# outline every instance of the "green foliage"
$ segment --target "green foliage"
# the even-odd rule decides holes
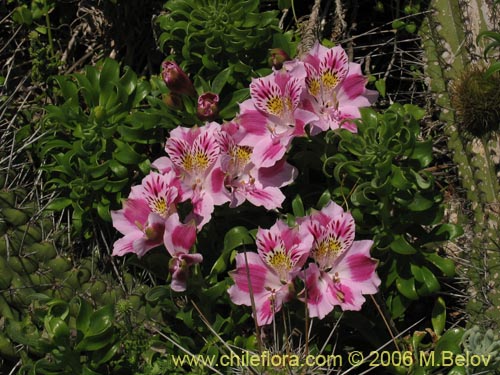
[[[170,0],[166,4],[167,13],[158,17],[157,21],[162,31],[159,40],[160,47],[165,51],[174,50],[174,57],[182,58],[183,67],[194,72],[204,72],[205,78],[210,78],[228,66],[233,74],[248,79],[253,73],[253,69],[266,63],[268,50],[271,46],[273,32],[279,32],[277,15],[277,11],[259,12],[259,0],[250,0],[240,1],[230,0],[226,1],[218,0]]]
[[[119,65],[115,60],[107,59],[98,67],[87,66],[84,72],[55,78],[60,89],[61,105],[47,105],[42,129],[45,133],[38,144],[38,156],[47,163],[42,167],[48,179],[46,187],[63,193],[62,197],[52,203],[49,208],[59,210],[71,205],[73,212],[73,227],[78,233],[83,227],[88,234],[92,219],[99,218],[110,221],[110,208],[117,208],[121,200],[131,183],[149,171],[149,157],[154,154],[154,145],[158,145],[164,138],[163,130],[173,126],[165,106],[159,99],[150,96],[151,86],[147,81],[138,78],[131,69],[126,69],[121,75]],[[142,111],[141,106],[146,99],[150,100],[151,109]]]
[[[465,352],[474,353],[472,354],[480,355],[489,360],[488,367],[483,363],[479,366],[471,366],[467,368],[467,373],[470,374],[476,373],[487,370],[497,369],[497,374],[500,363],[500,339],[498,335],[495,335],[493,330],[489,329],[484,332],[482,330],[479,326],[475,325],[466,331],[462,337],[461,341]]]
[[[462,233],[459,227],[449,224],[441,224],[443,213],[442,196],[436,188],[433,176],[426,169],[432,161],[432,140],[421,141],[419,121],[423,115],[424,111],[416,106],[394,104],[381,115],[370,109],[364,109],[358,124],[358,133],[354,134],[347,131],[341,131],[328,137],[323,169],[333,187],[329,192],[337,202],[346,203],[357,223],[357,233],[374,239],[374,254],[381,262],[378,271],[384,281],[384,288],[387,294],[387,304],[393,317],[401,317],[412,302],[423,297],[433,295],[440,290],[439,276],[450,277],[454,275],[454,266],[452,261],[437,254],[439,242],[455,238]]]
[[[495,49],[500,49],[500,32],[490,31],[482,31],[477,37],[477,43],[479,40],[487,38],[491,40],[489,44],[485,47],[484,54],[484,58],[488,60],[488,54],[490,50]],[[487,77],[491,77],[495,73],[500,72],[500,62],[498,59],[494,59],[497,61],[493,61],[490,66],[485,73]]]
[[[22,322],[11,320],[7,320],[6,331],[13,341],[30,347],[33,352],[42,354],[42,358],[34,361],[25,361],[18,373],[23,374],[96,374],[98,369],[112,359],[118,352],[120,348],[120,343],[114,323],[114,313],[112,305],[108,305],[95,310],[85,299],[77,298],[70,304],[62,300],[55,299],[39,294],[34,297],[40,302],[34,304],[34,313],[33,318],[26,317]]]

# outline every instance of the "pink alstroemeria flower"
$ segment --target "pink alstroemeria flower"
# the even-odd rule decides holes
[[[377,293],[380,280],[375,272],[377,265],[377,261],[370,257],[370,249],[373,244],[371,240],[354,241],[355,223],[350,213],[345,212],[337,203],[332,202],[320,211],[316,212],[300,221],[300,225],[306,228],[313,235],[314,241],[312,247],[311,256],[317,263],[311,263],[305,271],[306,301],[310,316],[322,319],[333,310],[334,306],[339,305],[342,310],[360,310],[365,300],[363,295]]]
[[[360,118],[359,108],[369,106],[377,99],[378,94],[374,91],[365,88],[367,80],[362,74],[360,64],[348,62],[348,57],[345,51],[339,46],[328,49],[317,42],[303,60],[307,74],[305,81],[307,87],[304,97],[304,107],[318,115],[319,119],[312,121],[311,133],[313,134],[330,129],[344,128],[352,132],[357,132],[356,124],[348,119]]]
[[[271,167],[278,161],[282,159],[292,139],[305,134],[304,126],[317,118],[315,114],[299,107],[301,94],[304,87],[304,82],[286,70],[276,71],[266,77],[254,79],[250,85],[251,99],[240,104],[239,120],[246,133],[240,145],[253,147],[251,161],[258,167]]]
[[[236,269],[230,273],[235,284],[229,288],[228,293],[234,304],[252,306],[252,296],[255,302],[256,312],[255,318],[259,326],[270,324],[277,312],[281,310],[282,305],[293,297],[294,289],[293,281],[307,259],[313,240],[312,236],[298,227],[290,228],[283,221],[279,221],[268,230],[259,228],[256,241],[258,253],[239,253],[236,257]]]
[[[246,200],[257,206],[262,206],[269,210],[275,209],[280,207],[285,198],[279,187],[290,184],[295,178],[297,174],[296,169],[284,161],[277,162],[273,167],[265,168],[257,168],[251,161],[251,157],[253,153],[253,147],[238,145],[239,141],[244,137],[244,133],[239,125],[235,122],[229,122],[222,125],[219,141],[221,150],[221,168],[225,175],[225,187],[230,190],[231,198],[231,207],[235,207],[241,204]]]
[[[195,223],[181,224],[178,214],[174,214],[165,221],[164,243],[167,250],[172,257],[169,263],[169,271],[172,277],[171,289],[177,292],[182,292],[186,290],[186,286],[189,275],[189,268],[195,264],[201,263],[203,259],[201,254],[189,252],[195,243],[196,239],[196,227]]]
[[[165,170],[169,169],[168,164],[171,164],[182,184],[185,199],[190,199],[193,205],[193,213],[199,229],[209,221],[215,205],[221,205],[229,201],[229,196],[223,185],[224,179],[224,174],[221,169],[219,160],[220,152],[217,134],[220,130],[220,124],[213,122],[201,127],[186,128],[178,127],[170,132],[170,136],[167,140],[165,148],[170,158],[167,162],[164,157],[156,161],[155,165]]]
[[[182,190],[180,184],[173,172],[162,174],[152,172],[142,180],[142,185],[132,187],[131,195],[124,202],[121,210],[111,212],[113,226],[125,236],[114,243],[112,255],[121,256],[127,253],[135,253],[140,258],[149,250],[162,244],[165,227],[165,220],[176,211],[176,204],[182,200]]]

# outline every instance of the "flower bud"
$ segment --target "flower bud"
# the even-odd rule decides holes
[[[274,48],[270,50],[270,56],[268,60],[269,65],[275,69],[279,71],[282,67],[284,62],[287,61],[291,60],[287,53],[281,49],[279,48]]]
[[[198,100],[197,113],[198,118],[203,121],[212,121],[217,116],[218,112],[218,107],[219,97],[217,94],[210,92],[206,92],[199,96]]]
[[[183,109],[183,103],[181,97],[177,94],[175,94],[171,92],[163,96],[163,102],[169,107],[173,109]]]
[[[194,96],[196,93],[193,85],[190,79],[180,67],[173,61],[164,61],[162,64],[162,77],[165,83],[172,93],[177,94],[187,95]]]

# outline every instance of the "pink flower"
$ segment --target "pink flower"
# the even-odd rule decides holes
[[[316,262],[309,265],[305,272],[305,280],[306,292],[304,293],[310,316],[322,318],[332,311],[337,304],[344,310],[360,310],[365,300],[363,295],[377,293],[380,280],[375,272],[377,265],[377,261],[369,256],[373,240],[354,241],[354,235],[355,225],[352,216],[332,201],[328,206],[300,221],[300,225],[304,227],[313,235],[314,241],[312,245],[311,256]]]
[[[165,220],[176,211],[176,204],[182,199],[182,189],[173,172],[164,175],[152,172],[142,180],[142,184],[133,187],[128,199],[123,202],[123,209],[111,212],[114,227],[125,236],[114,243],[113,255],[121,256],[127,253],[135,253],[139,258],[151,249],[162,244],[165,227]]]
[[[184,71],[178,66],[176,62],[172,61],[164,61],[162,64],[162,77],[165,83],[172,93],[177,94],[195,96],[196,92],[193,85],[191,81]]]
[[[196,253],[194,254],[189,253],[196,240],[196,226],[194,223],[182,224],[179,219],[178,214],[174,214],[165,221],[165,229],[163,241],[168,252],[171,254],[172,258],[169,263],[169,271],[172,277],[171,289],[177,292],[182,292],[186,290],[186,286],[189,275],[189,268],[195,264],[201,263],[203,259],[201,254]]]
[[[251,157],[253,153],[253,147],[238,145],[239,141],[244,137],[244,133],[239,125],[234,122],[223,124],[219,140],[221,151],[221,168],[225,175],[225,187],[230,190],[231,198],[231,207],[235,207],[241,204],[246,200],[257,206],[262,206],[269,210],[280,207],[285,198],[279,188],[289,184],[293,181],[296,175],[296,169],[284,161],[277,162],[273,167],[265,168],[257,168],[251,161]]]
[[[240,104],[240,110],[239,121],[247,133],[241,141],[241,145],[254,147],[251,160],[257,167],[270,167],[283,157],[292,139],[305,134],[304,126],[317,118],[315,114],[299,107],[301,94],[305,83],[286,70],[280,70],[262,78],[254,79],[250,85],[251,99]]]
[[[220,167],[220,148],[217,141],[220,125],[216,123],[210,123],[202,127],[185,128],[180,126],[171,131],[165,147],[170,159],[161,158],[154,163],[163,170],[173,169],[182,184],[185,199],[190,199],[193,205],[193,214],[199,228],[209,221],[215,205],[220,205],[229,201],[229,197],[223,185],[224,175]]]
[[[199,96],[198,101],[197,112],[197,116],[200,120],[205,121],[210,121],[214,120],[218,113],[218,108],[219,96],[216,94],[211,92],[207,92]]]
[[[345,128],[352,132],[356,132],[356,125],[351,121],[344,121],[360,117],[359,108],[369,106],[377,99],[377,92],[365,89],[366,79],[362,74],[360,64],[349,63],[346,52],[339,46],[328,49],[317,42],[304,59],[307,76],[305,80],[307,88],[304,97],[304,107],[318,115],[318,119],[311,122],[314,127],[311,129],[313,134],[330,129]]]
[[[271,323],[276,312],[280,311],[282,305],[293,297],[294,286],[293,281],[307,259],[312,242],[312,236],[298,227],[290,228],[283,221],[279,221],[268,230],[259,228],[256,241],[258,253],[241,253],[236,256],[236,269],[230,273],[235,284],[229,288],[228,293],[234,304],[252,306],[252,298],[254,299],[256,310],[255,318],[258,325],[265,325]]]

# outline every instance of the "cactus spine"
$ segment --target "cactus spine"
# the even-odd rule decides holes
[[[483,59],[483,46],[477,43],[477,37],[481,31],[498,29],[499,6],[492,1],[473,0],[469,1],[451,0],[432,0],[429,14],[422,27],[423,46],[427,57],[426,73],[429,87],[435,97],[436,104],[441,110],[440,119],[446,123],[445,132],[449,139],[448,144],[458,169],[462,184],[465,189],[473,211],[470,251],[465,251],[462,256],[469,261],[469,267],[465,272],[470,281],[470,299],[467,308],[472,320],[497,329],[500,327],[500,296],[497,292],[500,288],[500,244],[499,240],[500,226],[500,186],[496,170],[500,161],[495,159],[500,155],[499,134],[490,133],[480,137],[467,137],[460,130],[460,119],[453,105],[453,85],[466,74]]]

